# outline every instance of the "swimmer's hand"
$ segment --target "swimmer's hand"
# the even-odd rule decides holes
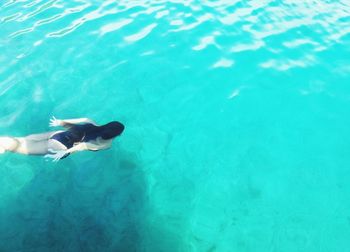
[[[59,161],[59,160],[67,154],[68,154],[66,150],[57,150],[49,149],[49,152],[54,154],[47,154],[43,157],[48,158],[52,158],[53,160],[51,161],[55,162]]]
[[[52,117],[50,120],[49,126],[52,127],[63,126],[64,122],[63,124],[63,120],[57,119],[53,116]]]

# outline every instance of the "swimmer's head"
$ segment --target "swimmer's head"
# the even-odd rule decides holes
[[[109,139],[111,139],[118,136],[123,132],[125,127],[124,126],[122,123],[115,121],[108,123],[102,126],[101,125],[102,130],[101,137],[106,140]]]

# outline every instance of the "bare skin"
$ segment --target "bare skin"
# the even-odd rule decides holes
[[[49,138],[60,131],[52,131],[54,132],[49,132],[37,134],[33,134],[25,137],[0,137],[0,152],[3,153],[6,151],[8,151],[28,155],[44,155],[48,153],[48,149],[55,149],[60,150],[64,149],[62,144],[58,144]]]
[[[71,148],[67,149],[67,147],[58,141],[50,138],[55,134],[63,131],[59,130],[57,131],[47,132],[38,134],[34,134],[24,137],[0,137],[0,154],[8,151],[28,155],[45,155],[45,157],[54,159],[52,161],[57,161],[65,155],[79,151],[88,150],[93,150],[95,151],[104,149],[108,149],[112,143],[112,139],[106,140],[99,138],[95,140],[89,142],[85,142],[79,143],[75,145]],[[50,121],[50,127],[55,127],[59,126],[63,127],[68,128],[74,125],[82,123],[91,123],[95,125],[97,124],[91,120],[87,118],[60,120],[53,117]]]

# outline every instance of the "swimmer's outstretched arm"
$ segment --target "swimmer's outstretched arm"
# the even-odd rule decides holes
[[[102,145],[98,145],[87,142],[85,143],[80,143],[76,145],[69,149],[65,150],[51,150],[49,151],[55,154],[48,154],[44,156],[47,158],[51,158],[54,160],[52,161],[57,161],[66,155],[74,152],[86,150],[100,150],[109,148],[111,145],[111,143],[106,144]]]
[[[68,128],[76,124],[83,123],[90,123],[94,125],[96,125],[96,123],[90,119],[88,118],[69,119],[63,119],[65,120],[57,119],[53,116],[50,120],[50,121],[49,125],[52,127],[60,126],[64,127],[68,127]]]

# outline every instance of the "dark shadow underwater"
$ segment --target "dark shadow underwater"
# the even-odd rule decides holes
[[[12,197],[0,206],[0,252],[6,252],[23,251],[27,252],[54,251],[114,251],[140,251],[141,233],[145,224],[143,220],[147,211],[146,192],[147,191],[142,170],[135,158],[119,149],[115,149],[96,153],[80,153],[56,163],[49,162],[40,157],[31,157],[16,155],[9,155],[3,158],[1,169],[21,169],[18,162],[30,167],[33,172],[32,178]]]

